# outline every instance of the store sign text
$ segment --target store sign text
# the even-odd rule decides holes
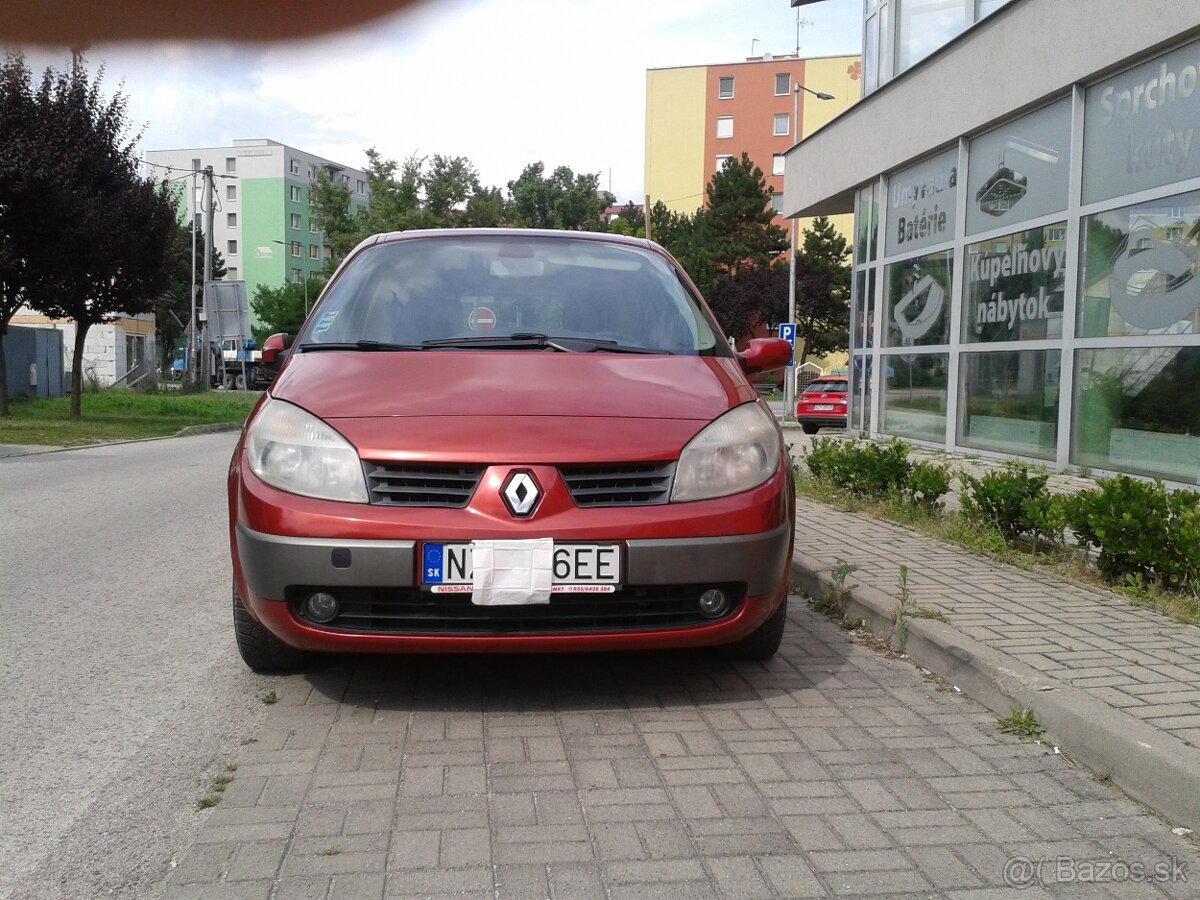
[[[957,179],[957,167],[951,167],[948,171],[939,173],[933,177],[918,182],[908,183],[898,181],[891,186],[892,209],[910,208],[909,215],[897,215],[897,244],[902,245],[909,242],[949,234],[947,211],[938,203],[940,195],[950,191],[948,199],[952,201]],[[932,206],[926,205],[917,211],[918,204],[929,204],[932,200]]]
[[[1105,88],[1100,95],[1101,125],[1108,125],[1115,119],[1136,121],[1144,113],[1151,113],[1188,100],[1196,93],[1200,69],[1198,64],[1181,65],[1176,69],[1163,61],[1156,76],[1121,89],[1111,85]],[[1169,122],[1149,133],[1133,131],[1129,136],[1126,170],[1130,174],[1166,168],[1181,173],[1188,170],[1195,128],[1187,123],[1188,116],[1182,112],[1179,118],[1180,126],[1177,130]]]
[[[971,256],[968,280],[973,284],[986,281],[992,288],[1001,277],[1023,276],[1052,271],[1055,280],[1064,276],[1066,263],[1066,249],[1049,247],[1028,249],[1025,244],[1017,244],[1009,253]],[[1018,321],[1046,320],[1060,313],[1061,294],[1048,292],[1042,285],[1036,295],[1023,292],[1017,297],[1006,297],[1004,291],[993,292],[989,300],[977,303],[975,319],[976,324],[1006,323],[1011,330]]]

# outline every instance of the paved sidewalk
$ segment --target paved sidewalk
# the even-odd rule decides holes
[[[941,611],[946,621],[909,618],[907,650],[917,662],[950,679],[999,713],[1013,704],[1030,705],[1063,749],[1179,824],[1200,830],[1200,627],[1179,624],[1157,613],[1131,606],[1118,595],[987,560],[899,526],[799,499],[796,570],[809,592],[817,596],[830,589],[830,572],[840,559],[857,567],[847,582],[857,586],[851,615],[864,617],[877,633],[890,634],[894,626],[900,564],[907,565],[911,604]]]
[[[1023,897],[1194,897],[1200,852],[1145,809],[1047,748],[997,733],[994,716],[965,696],[860,642],[795,599],[781,653],[768,664],[734,664],[701,652],[549,656],[345,658],[305,676],[261,677],[260,690],[277,692],[261,731],[229,761],[237,766],[218,806],[202,813],[198,841],[177,859],[164,891],[170,900],[330,900],[422,897],[539,900],[633,900],[639,898],[941,897],[992,900],[1026,887]],[[1057,858],[1073,866],[1143,866],[1164,876],[1140,885],[1102,874],[1096,884],[1079,885],[1080,872],[1056,869]],[[1037,881],[1027,862],[1048,860]]]

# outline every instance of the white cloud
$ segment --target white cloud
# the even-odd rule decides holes
[[[437,153],[469,157],[485,183],[503,187],[532,161],[599,174],[621,201],[640,198],[642,191],[646,68],[734,61],[749,55],[752,37],[761,39],[756,51],[790,52],[795,40],[794,13],[783,0],[768,3],[739,0],[456,0],[426,4],[407,14],[317,41],[257,47],[193,44],[98,48],[88,55],[92,65],[107,59],[106,84],[111,90],[122,77],[134,126],[147,123],[144,148],[224,145],[236,138],[269,137],[356,167],[365,164],[364,149],[374,146],[389,159]],[[802,12],[816,23],[802,32],[802,54],[857,53],[861,0],[830,0]]]

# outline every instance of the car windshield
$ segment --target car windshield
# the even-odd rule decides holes
[[[804,391],[804,393],[818,393],[822,392],[835,393],[847,393],[847,382],[838,380],[840,381],[813,381]]]
[[[382,242],[359,253],[335,279],[297,342],[301,352],[324,349],[379,350],[530,349],[540,350],[662,353],[692,355],[731,355],[713,322],[662,256],[637,247],[595,240],[515,235],[441,236]]]

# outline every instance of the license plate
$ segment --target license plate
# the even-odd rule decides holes
[[[834,407],[832,404],[816,404],[812,407],[814,411],[824,412],[822,411],[833,411]]]
[[[622,546],[617,543],[566,543],[554,545],[551,593],[613,593],[619,585],[622,559]],[[422,555],[422,584],[434,593],[472,593],[473,573],[471,543],[455,543],[424,543]]]

